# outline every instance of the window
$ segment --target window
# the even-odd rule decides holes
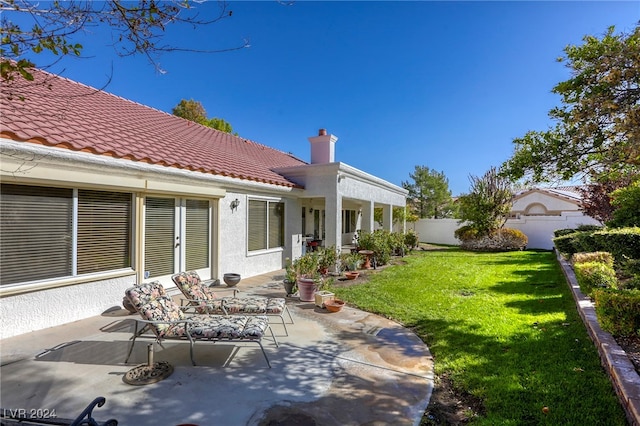
[[[284,203],[271,201],[259,200],[249,200],[248,227],[248,250],[253,251],[270,249],[284,246]]]
[[[131,237],[132,195],[127,193],[2,184],[0,203],[0,285],[66,277],[131,267]]]
[[[357,212],[354,210],[342,210],[342,233],[351,233],[356,231],[357,219]]]

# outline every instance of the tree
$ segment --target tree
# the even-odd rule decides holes
[[[218,12],[211,17],[202,20],[197,13],[198,0],[142,0],[135,2],[118,0],[98,1],[68,1],[36,2],[24,0],[1,0],[0,4],[1,20],[0,76],[3,82],[20,77],[33,81],[29,68],[37,67],[45,69],[47,64],[35,64],[29,57],[31,53],[38,54],[47,52],[59,58],[66,56],[81,56],[83,46],[74,40],[74,36],[90,27],[105,25],[110,26],[114,34],[114,49],[119,56],[139,54],[146,56],[151,64],[161,71],[158,62],[159,54],[171,51],[186,51],[202,53],[212,53],[240,49],[248,46],[246,39],[241,45],[231,48],[215,50],[199,50],[161,44],[165,29],[170,24],[185,23],[194,26],[209,25],[231,16],[232,12],[225,1],[218,1]]]
[[[207,112],[199,101],[182,99],[172,111],[173,115],[179,116],[188,120],[196,122],[205,126],[213,128],[228,133],[234,133],[231,124],[220,118],[207,118]]]
[[[201,103],[192,99],[188,100],[183,99],[172,109],[172,114],[179,117],[202,124],[203,124],[208,120],[206,115],[206,111]]]
[[[402,181],[402,187],[408,191],[408,196],[414,203],[412,210],[421,218],[438,218],[449,217],[444,214],[450,211],[452,203],[451,192],[448,186],[448,180],[443,172],[438,172],[427,167],[423,166],[415,166],[415,172],[409,175],[414,182]]]
[[[637,170],[640,165],[640,25],[630,34],[614,35],[614,27],[610,27],[601,39],[591,36],[583,37],[584,44],[577,46],[569,45],[564,50],[566,56],[558,61],[565,61],[572,74],[570,79],[556,85],[552,92],[560,95],[563,105],[550,110],[549,116],[558,123],[548,131],[530,131],[523,137],[514,140],[515,148],[513,156],[503,165],[502,174],[514,180],[522,178],[535,182],[551,181],[559,178],[567,180],[579,175],[597,180],[608,174],[624,175]]]
[[[499,175],[498,170],[493,167],[480,178],[473,176],[469,177],[471,183],[470,192],[459,197],[461,222],[466,221],[470,222],[469,227],[474,230],[476,235],[480,237],[487,235],[496,230],[502,228],[506,222],[512,206],[512,200],[513,194],[509,180]]]
[[[612,219],[607,224],[607,226],[614,227],[640,227],[640,180],[638,180],[625,187],[615,190],[612,194],[612,203],[616,208],[612,215]]]
[[[579,190],[582,196],[582,207],[585,214],[598,220],[603,223],[610,221],[616,208],[612,203],[612,193],[617,190],[628,186],[632,181],[631,177],[623,177],[603,176],[597,181],[580,188]]]

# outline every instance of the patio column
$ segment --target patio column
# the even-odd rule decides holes
[[[393,230],[393,206],[391,205],[385,205],[383,208],[383,229],[392,232]]]
[[[340,249],[342,242],[342,233],[341,235],[342,227],[342,198],[335,193],[334,195],[330,196],[325,199],[325,247],[329,247],[333,245],[338,249]]]
[[[373,232],[374,228],[374,205],[373,201],[366,202],[366,200],[362,206],[362,212],[361,225],[360,229],[367,232]]]

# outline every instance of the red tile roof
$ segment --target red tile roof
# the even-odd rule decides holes
[[[46,72],[37,70],[33,72],[36,81],[29,83],[22,79],[6,84],[2,84],[0,100],[0,133],[4,137],[23,142],[28,142],[176,168],[290,187],[298,185],[272,170],[276,168],[308,164],[291,155],[252,141],[213,129]],[[23,96],[23,101],[16,94]]]

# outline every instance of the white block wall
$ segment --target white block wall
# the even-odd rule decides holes
[[[558,229],[576,228],[580,225],[601,225],[598,221],[579,212],[565,212],[560,216],[523,216],[519,219],[509,219],[505,226],[522,231],[528,238],[527,249],[544,249],[551,250],[553,246],[553,232]],[[454,236],[454,231],[463,225],[456,219],[421,219],[413,224],[407,224],[407,229],[414,229],[418,234],[420,242],[427,242],[436,244],[459,245],[459,241]]]

